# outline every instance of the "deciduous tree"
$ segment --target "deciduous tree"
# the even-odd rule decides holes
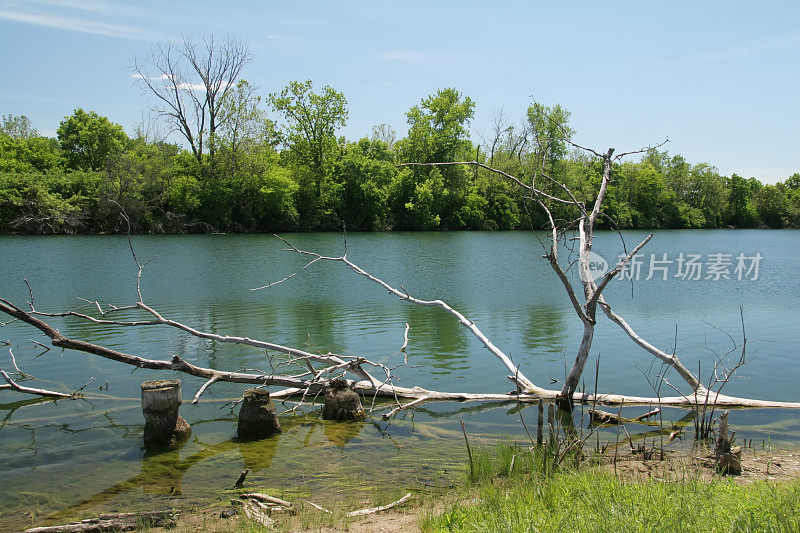
[[[62,121],[57,131],[59,141],[70,168],[96,171],[104,169],[108,157],[122,150],[128,138],[121,126],[111,122],[106,117],[98,115],[95,111],[87,112],[78,107],[73,114]]]
[[[171,131],[176,131],[186,140],[198,162],[208,170],[213,171],[215,145],[212,139],[231,116],[221,111],[229,93],[234,90],[243,68],[252,59],[247,45],[231,36],[219,42],[213,36],[200,38],[199,42],[186,38],[180,46],[169,42],[159,44],[146,60],[134,59],[134,76],[146,92],[154,97],[153,110],[159,118],[165,121]],[[208,162],[204,157],[207,153],[210,157]]]

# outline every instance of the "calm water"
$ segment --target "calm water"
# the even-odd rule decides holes
[[[305,494],[322,501],[358,494],[368,499],[376,481],[393,483],[401,492],[413,477],[428,481],[451,476],[463,458],[459,416],[478,440],[520,435],[519,413],[513,405],[429,404],[388,424],[377,417],[362,424],[323,423],[312,408],[303,416],[283,416],[283,435],[248,445],[234,441],[236,421],[226,403],[240,396],[245,385],[215,384],[197,407],[187,403],[203,381],[183,375],[183,416],[194,426],[191,440],[178,451],[146,458],[140,448],[143,421],[139,404],[139,383],[157,376],[88,355],[52,350],[44,354],[29,339],[45,341],[34,330],[13,322],[0,329],[0,338],[10,341],[21,369],[45,381],[43,387],[70,392],[95,377],[86,389],[89,400],[42,403],[8,391],[0,392],[0,519],[9,529],[32,521],[18,513],[31,509],[45,517],[65,508],[72,514],[171,500],[168,506],[221,500],[245,465],[253,470],[247,480],[278,494]],[[410,323],[409,364],[400,383],[451,391],[498,392],[511,388],[502,367],[446,313],[407,305],[337,263],[315,264],[302,275],[266,291],[248,291],[292,273],[304,265],[303,258],[282,250],[282,243],[270,236],[215,235],[211,236],[136,236],[134,241],[139,259],[156,258],[146,269],[142,286],[144,301],[171,318],[210,332],[249,336],[320,351],[362,356],[396,365],[405,323]],[[741,336],[741,305],[753,359],[725,389],[727,393],[800,402],[800,367],[797,363],[800,231],[659,231],[646,249],[639,282],[615,281],[606,293],[607,300],[648,340],[670,352],[675,342],[688,367],[708,372],[713,354],[727,352]],[[350,258],[369,272],[422,298],[441,298],[466,313],[540,385],[564,376],[564,357],[573,358],[582,330],[533,233],[499,233],[397,233],[349,235]],[[78,297],[120,305],[134,302],[136,269],[123,236],[14,237],[2,236],[0,240],[0,295],[23,306],[28,296],[23,277],[32,284],[39,310],[64,310],[82,304]],[[264,351],[206,342],[163,327],[112,329],[73,321],[53,321],[66,334],[150,358],[167,359],[176,354],[199,365],[232,370],[265,366]],[[615,325],[600,317],[592,355],[600,355],[600,390],[649,395],[653,392],[640,371],[647,372],[650,361]],[[735,412],[736,436],[791,445],[800,435],[800,415],[786,410]],[[730,279],[689,281],[678,277],[678,254],[701,254],[706,278],[710,253],[731,254]],[[287,235],[299,247],[340,256],[343,240],[335,234]],[[760,256],[758,279],[736,280],[736,255]],[[622,250],[617,235],[600,234],[594,248],[612,263]],[[675,262],[663,263],[668,279],[658,269],[649,281],[650,255]],[[11,370],[7,348],[0,348],[0,367]],[[629,232],[625,239],[631,247],[646,234]],[[593,387],[594,370],[585,375]],[[107,380],[109,390],[97,390]]]

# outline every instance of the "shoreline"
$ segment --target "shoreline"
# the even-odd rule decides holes
[[[688,485],[697,482],[711,486],[718,483],[747,487],[764,481],[777,488],[787,487],[800,479],[800,446],[779,450],[745,448],[742,453],[743,474],[736,476],[725,476],[716,473],[710,465],[711,455],[697,449],[666,450],[665,458],[644,459],[640,453],[627,452],[619,455],[614,465],[613,455],[608,452],[599,456],[588,456],[576,469],[566,468],[564,472],[588,473],[614,477],[623,485],[644,486],[650,484]],[[469,496],[474,490],[473,484],[465,477],[451,485],[440,488],[423,484],[404,488],[414,495],[400,506],[356,518],[347,518],[345,514],[357,508],[388,503],[389,498],[380,498],[376,501],[346,501],[337,506],[326,503],[331,512],[327,513],[309,505],[306,500],[291,502],[295,512],[271,512],[274,528],[280,531],[355,531],[369,533],[380,531],[423,531],[422,523],[436,518],[453,506],[474,505]],[[210,506],[178,508],[180,513],[175,526],[137,529],[146,531],[179,533],[199,530],[212,532],[241,531],[259,531],[263,528],[245,517],[240,506],[234,514],[231,506],[223,503]],[[240,491],[232,491],[226,495],[234,498],[241,492],[261,492],[260,487],[246,487]],[[497,453],[500,445],[481,446],[482,452]],[[224,519],[220,514],[224,512],[232,514]],[[93,518],[83,515],[80,519]]]

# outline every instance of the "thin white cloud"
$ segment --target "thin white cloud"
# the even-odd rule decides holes
[[[89,20],[68,16],[39,13],[33,13],[0,9],[0,19],[70,31],[137,40],[151,40],[155,37],[148,32],[131,25],[120,24]]]
[[[164,87],[170,89],[171,89],[177,86],[178,89],[184,90],[197,91],[201,92],[206,90],[204,83],[192,83],[184,81],[179,81],[176,86],[173,81],[165,74],[154,77],[146,77],[138,72],[130,75],[130,78],[137,79],[146,79],[154,81],[164,81]],[[221,88],[223,89],[228,85],[227,82],[221,82]]]
[[[204,91],[206,86],[201,83],[195,84],[184,82],[180,82],[182,83],[177,84],[177,88],[183,90],[200,91]]]
[[[381,61],[415,61],[423,59],[427,56],[425,53],[419,51],[409,50],[391,50],[393,51],[388,51],[378,54],[377,59]]]
[[[117,17],[123,16],[141,18],[149,15],[144,11],[128,5],[117,3],[107,0],[26,0],[26,4],[35,4],[75,10],[91,13],[98,15],[107,15]]]
[[[753,56],[765,52],[784,49],[800,44],[800,32],[795,32],[790,34],[773,38],[759,42],[741,46],[735,46],[722,50],[705,53],[697,54],[691,57],[706,61],[715,61]]]

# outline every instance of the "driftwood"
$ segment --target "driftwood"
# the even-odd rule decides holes
[[[393,502],[386,505],[376,507],[353,511],[349,512],[344,515],[347,517],[354,517],[367,515],[372,514],[390,509],[400,505],[404,503],[412,498],[412,493],[408,493],[398,500]]]
[[[655,409],[633,418],[628,418],[620,416],[620,415],[596,409],[589,409],[588,411],[591,423],[596,424],[605,424],[614,425],[630,423],[641,423],[647,419],[660,413],[660,409]]]
[[[312,502],[308,500],[305,500],[305,502],[314,508],[322,512],[329,514],[334,514],[329,510],[324,508],[319,505]]]
[[[313,353],[264,340],[209,333],[166,317],[143,302],[140,284],[145,265],[137,260],[131,243],[131,250],[138,269],[136,281],[138,301],[131,305],[107,306],[85,300],[91,311],[42,312],[35,308],[31,286],[28,311],[0,297],[0,311],[37,329],[50,338],[53,346],[89,353],[140,368],[181,372],[205,380],[194,396],[193,403],[213,384],[219,382],[245,383],[262,387],[284,387],[270,393],[272,399],[300,397],[300,404],[323,393],[334,379],[342,379],[347,387],[372,400],[370,411],[375,409],[375,399],[381,397],[391,400],[388,417],[426,402],[441,401],[497,401],[534,402],[553,399],[570,410],[575,402],[609,405],[632,404],[687,407],[695,410],[700,406],[720,406],[800,408],[800,402],[769,401],[729,396],[720,393],[731,373],[719,378],[716,365],[714,374],[707,384],[685,367],[676,354],[662,351],[641,337],[625,319],[616,313],[604,298],[603,291],[653,235],[648,236],[599,279],[595,279],[590,269],[595,223],[604,216],[602,206],[610,182],[613,165],[626,155],[647,152],[650,148],[614,155],[614,148],[602,153],[570,143],[602,161],[602,180],[592,208],[579,201],[565,185],[541,172],[529,183],[479,162],[409,163],[403,165],[472,165],[496,173],[520,187],[527,196],[541,207],[549,220],[550,242],[545,255],[583,325],[583,332],[574,361],[559,390],[540,387],[516,365],[509,356],[489,339],[473,320],[440,299],[424,299],[411,295],[401,284],[398,288],[375,276],[348,259],[346,234],[344,255],[328,256],[300,249],[283,239],[288,251],[310,258],[309,262],[297,272],[253,290],[269,287],[291,280],[315,263],[339,263],[407,304],[440,309],[447,313],[473,335],[500,364],[516,389],[509,393],[473,393],[438,391],[396,385],[395,368],[360,357]],[[265,370],[226,371],[194,365],[175,355],[171,360],[148,359],[65,336],[42,319],[48,317],[82,320],[111,327],[165,326],[178,329],[187,334],[220,343],[234,343],[283,354],[284,358]],[[590,351],[596,325],[598,307],[609,320],[618,326],[638,346],[677,373],[691,390],[686,394],[661,377],[677,394],[673,396],[649,397],[579,392],[577,388]],[[558,251],[566,246],[570,253],[577,252],[576,264],[581,284],[575,287],[567,274],[572,266],[565,267],[559,262]],[[548,206],[555,202],[575,211],[576,219],[558,224]],[[121,311],[142,313],[146,318],[139,320],[115,320],[112,316]],[[535,178],[550,183],[557,193],[546,192],[535,185]],[[406,324],[401,350],[405,362],[409,329]]]
[[[243,495],[242,493],[241,498],[246,499],[251,499],[261,501],[266,503],[273,504],[289,508],[293,506],[291,503],[285,500],[261,493],[248,493]]]
[[[137,529],[145,525],[152,527],[171,527],[175,525],[179,511],[173,510],[132,513],[123,513],[101,514],[97,518],[87,519],[63,525],[32,528],[25,530],[25,533],[96,533],[110,531],[125,531]]]
[[[240,501],[246,517],[251,520],[255,521],[267,528],[272,529],[275,524],[274,520],[269,517],[269,508],[265,505],[257,501],[251,500]]]
[[[249,468],[245,468],[241,473],[235,484],[233,488],[238,489],[242,487],[246,478],[250,471],[250,469]]]

